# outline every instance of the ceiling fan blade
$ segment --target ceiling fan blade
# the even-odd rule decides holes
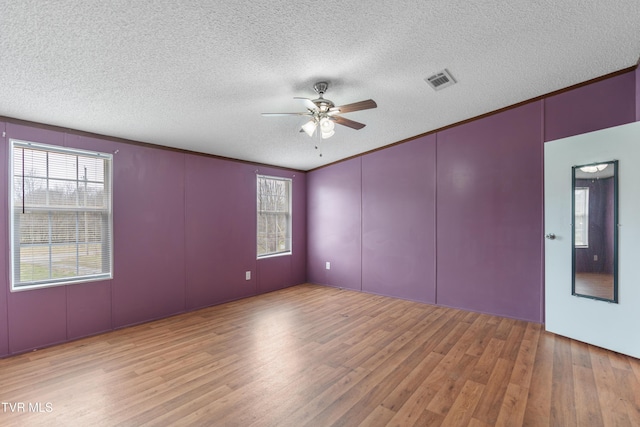
[[[310,109],[311,110],[316,110],[317,108],[316,104],[311,100],[307,98],[301,97],[294,97],[294,99],[302,100],[304,103],[306,108]]]
[[[357,130],[361,129],[366,126],[365,124],[361,123],[348,119],[339,116],[335,116],[331,118],[335,123],[352,128]]]
[[[334,111],[339,110],[340,113],[345,113],[363,110],[370,109],[378,107],[377,106],[376,102],[371,99],[366,100],[341,106],[334,107],[329,110]]]
[[[307,111],[308,112],[290,113],[261,113],[262,116],[268,116],[266,117],[273,116],[300,116],[311,115],[311,113]]]

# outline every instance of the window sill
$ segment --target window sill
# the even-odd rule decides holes
[[[102,281],[112,280],[113,276],[110,274],[106,275],[99,275],[92,277],[88,277],[80,279],[63,281],[44,283],[35,284],[29,285],[21,285],[15,286],[12,284],[10,288],[10,292],[20,292],[40,289],[47,288],[63,286],[97,282]]]
[[[292,251],[287,251],[289,252],[283,252],[274,254],[262,255],[257,257],[257,260],[259,260],[271,258],[286,256],[288,256],[292,255]]]

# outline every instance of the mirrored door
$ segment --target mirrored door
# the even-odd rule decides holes
[[[617,206],[618,196],[618,160],[572,166],[572,229],[572,295],[611,302],[618,302],[617,258],[618,212]]]

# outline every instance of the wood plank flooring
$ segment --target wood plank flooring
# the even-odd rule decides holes
[[[614,299],[614,283],[613,274],[595,273],[575,273],[575,290],[577,294],[590,296],[612,300]]]
[[[192,425],[235,426],[549,426],[640,426],[640,360],[544,332],[542,325],[315,285],[299,286],[0,360],[0,426],[141,426]]]

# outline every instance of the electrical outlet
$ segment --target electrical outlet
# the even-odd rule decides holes
[[[245,280],[251,280],[251,271],[246,271],[245,276]]]
[[[330,270],[330,262],[327,261],[325,266],[326,270]]]
[[[594,258],[594,261],[598,261],[598,256],[596,253],[593,258]]]

